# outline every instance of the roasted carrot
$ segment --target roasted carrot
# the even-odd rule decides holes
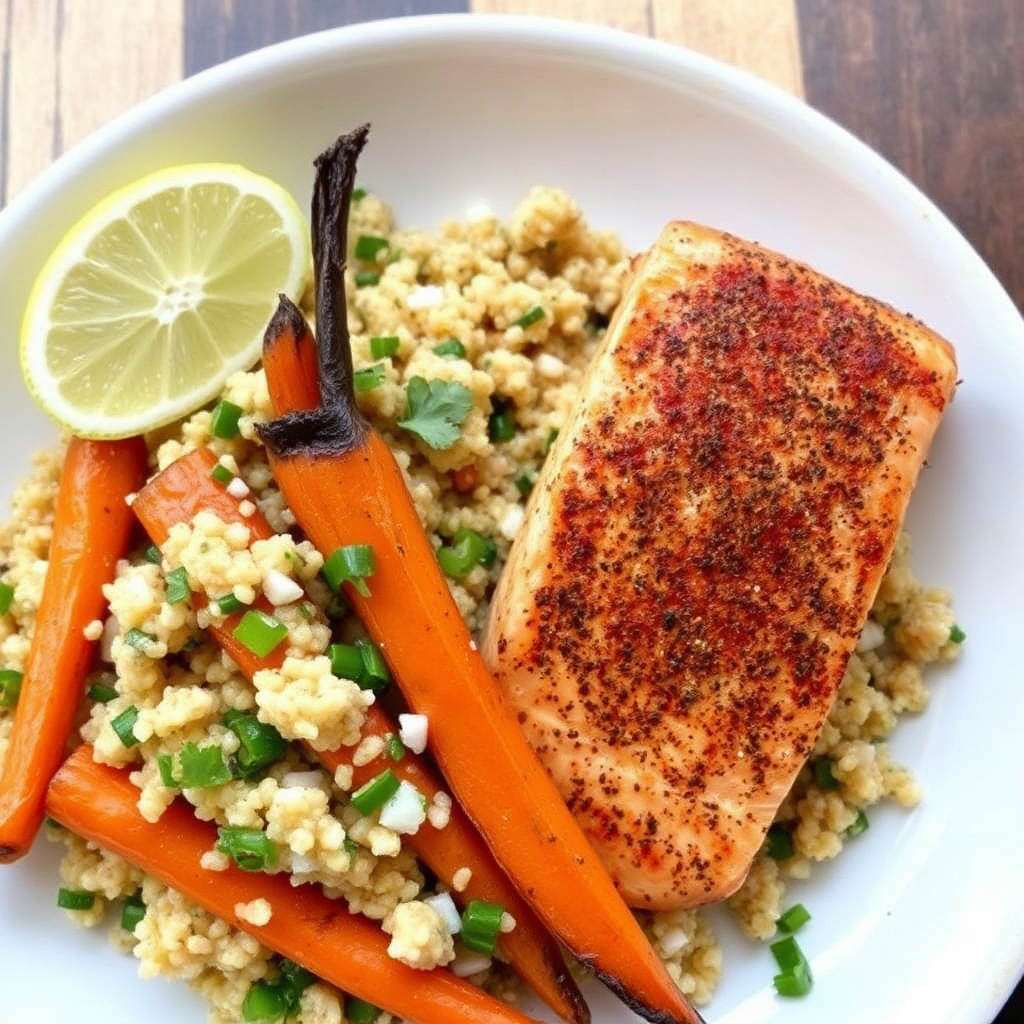
[[[454,805],[446,828],[439,830],[427,824],[404,840],[439,878],[449,883],[460,868],[469,867],[473,875],[467,888],[452,895],[462,905],[475,898],[501,904],[517,921],[516,929],[500,937],[501,948],[521,977],[561,1016],[574,1024],[589,1022],[589,1012],[556,943],[495,862],[488,848],[458,805]],[[271,537],[273,530],[259,511],[248,517],[242,517],[238,501],[209,475],[216,461],[208,449],[198,449],[178,459],[150,481],[134,500],[133,509],[155,543],[162,544],[174,523],[190,521],[201,509],[213,512],[223,521],[247,524],[256,539]],[[295,335],[289,331],[289,318],[277,322],[277,337],[283,339],[274,362],[277,400],[300,409],[309,380],[316,391],[316,366],[303,365],[301,350],[293,345]],[[429,801],[442,787],[429,767],[409,751],[399,763],[383,757],[353,770],[353,778],[358,786],[387,767],[419,789]],[[232,637],[232,628],[240,616],[232,616],[208,630],[250,679],[259,669],[278,667],[284,656],[284,644],[262,659]],[[363,731],[365,735],[398,735],[398,727],[381,709],[371,705]],[[330,752],[311,751],[332,774],[342,764],[350,765],[354,747]],[[268,602],[263,610],[273,611]]]
[[[281,416],[261,429],[277,481],[305,533],[327,556],[346,544],[371,544],[376,561],[369,598],[347,586],[347,595],[386,658],[412,708],[430,718],[431,747],[454,794],[483,835],[496,859],[548,926],[636,1012],[660,1024],[699,1020],[665,969],[528,744],[461,619],[390,448],[359,413],[355,403],[343,284],[348,212],[356,161],[368,135],[366,127],[344,136],[318,159],[313,205],[313,233],[321,406],[316,411]]]
[[[85,626],[102,616],[106,604],[101,586],[113,579],[116,563],[128,547],[133,518],[125,499],[145,481],[147,458],[146,444],[138,437],[120,441],[97,441],[71,438],[62,468],[55,508],[49,562],[0,783],[0,862],[12,862],[26,854],[41,823],[46,786],[65,755],[67,743],[83,693],[85,677],[96,645],[84,636]]]
[[[387,956],[388,938],[380,927],[361,915],[350,914],[315,886],[291,887],[287,875],[246,872],[231,864],[225,871],[210,871],[199,866],[202,855],[213,848],[218,836],[215,827],[196,819],[192,808],[180,800],[168,807],[157,823],[149,823],[137,809],[138,790],[130,781],[128,771],[94,763],[90,746],[82,746],[71,755],[52,780],[46,798],[46,812],[73,832],[117,854],[209,911],[330,983],[414,1024],[528,1024],[528,1017],[443,968],[427,971],[415,970]],[[269,901],[273,915],[267,924],[259,927],[238,916],[236,906],[260,898]]]

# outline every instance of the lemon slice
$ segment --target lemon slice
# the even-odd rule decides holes
[[[106,197],[70,230],[47,261],[30,293],[21,333],[21,364],[29,391],[47,413],[80,436],[112,439],[151,430],[184,416],[217,395],[230,373],[251,366],[259,357],[262,335],[282,292],[297,300],[308,275],[310,245],[306,222],[293,197],[275,182],[235,165],[205,164],[165,168]]]

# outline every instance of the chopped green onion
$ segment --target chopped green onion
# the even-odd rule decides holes
[[[817,786],[824,791],[833,791],[840,788],[840,783],[834,774],[834,766],[832,760],[827,757],[818,757],[811,763]]]
[[[277,865],[277,848],[273,841],[268,838],[264,832],[258,829],[235,826],[220,826],[218,830],[217,850],[231,857],[240,869],[255,872]]]
[[[966,638],[966,633],[955,623],[951,628],[949,634],[949,642],[958,645],[963,643]]]
[[[514,325],[525,329],[544,318],[545,314],[544,309],[540,306],[535,306],[529,310],[514,322]]]
[[[310,621],[314,618],[315,610],[313,606],[304,602],[297,605],[297,610],[304,620]]]
[[[157,758],[157,762],[162,784],[165,787],[171,789],[178,788],[179,784],[178,780],[174,777],[173,768],[173,756],[168,753],[160,753]]]
[[[331,661],[332,673],[340,678],[350,679],[356,682],[364,689],[378,690],[390,682],[391,677],[387,665],[379,651],[370,641],[361,640],[354,645],[339,643],[330,645],[328,652]]]
[[[328,653],[331,661],[332,673],[338,677],[357,681],[362,677],[363,669],[363,659],[359,648],[353,645],[337,643],[330,645]]]
[[[114,684],[116,677],[108,673],[101,673],[86,691],[88,698],[98,703],[107,703],[114,699],[118,694]]]
[[[779,929],[785,933],[795,933],[805,924],[811,920],[811,915],[802,904],[798,903],[791,907],[782,914],[776,922]]]
[[[144,653],[147,651],[150,645],[156,642],[156,637],[137,628],[131,628],[124,633],[123,638],[125,643],[137,651]]]
[[[776,975],[773,980],[776,991],[781,996],[794,998],[805,996],[812,988],[813,982],[808,966],[798,966],[790,972]]]
[[[225,615],[235,614],[247,606],[232,593],[230,593],[218,598],[214,601],[220,612]]]
[[[57,830],[63,830],[64,826],[54,818],[48,816],[43,819],[47,827]]]
[[[288,1007],[286,995],[280,986],[261,980],[253,983],[248,990],[242,1003],[242,1019],[249,1024],[274,1024],[279,1021],[283,1021],[288,1011]]]
[[[358,998],[350,997],[345,1002],[344,1015],[348,1024],[375,1024],[383,1011],[372,1004]]]
[[[9,584],[0,582],[0,614],[5,614],[9,611],[14,595],[14,588]]]
[[[93,907],[95,900],[95,894],[87,891],[67,888],[58,888],[57,906],[63,909],[72,910],[87,910]]]
[[[266,657],[284,640],[288,633],[287,627],[272,616],[258,609],[248,609],[231,634],[241,643],[252,653],[259,657]]]
[[[545,439],[543,450],[543,454],[546,456],[557,438],[559,434],[559,430],[555,428],[549,429],[549,431]]]
[[[10,709],[17,705],[21,690],[23,678],[23,673],[12,669],[0,669],[0,708]]]
[[[225,724],[239,737],[240,747],[235,757],[242,776],[248,778],[282,759],[287,751],[287,743],[275,727],[259,721],[255,714],[243,713],[225,716]]]
[[[382,363],[377,363],[361,369],[353,374],[354,387],[357,392],[367,392],[380,386],[386,380],[386,366]]]
[[[357,272],[354,276],[354,280],[357,287],[373,286],[379,283],[381,276],[379,272]]]
[[[790,936],[771,944],[770,949],[781,971],[791,971],[798,965],[806,962],[802,952],[795,938]]]
[[[469,950],[491,956],[495,951],[504,909],[501,905],[481,900],[471,900],[467,905],[462,915],[462,926],[459,937],[463,945]]]
[[[515,421],[511,413],[507,411],[496,411],[491,414],[488,421],[488,434],[491,441],[496,443],[510,441],[515,435],[517,430]]]
[[[146,914],[146,907],[140,892],[127,899],[122,906],[121,917],[121,928],[127,931],[133,933]]]
[[[379,649],[370,641],[363,640],[357,642],[363,665],[363,673],[358,681],[361,688],[377,691],[381,689],[392,680],[386,663]]]
[[[456,579],[464,577],[475,564],[489,568],[493,565],[497,554],[497,548],[494,541],[470,529],[461,529],[456,533],[453,544],[448,547],[441,547],[437,553],[438,561],[446,575]]]
[[[179,754],[180,774],[179,784],[183,788],[209,788],[225,784],[231,780],[232,776],[220,747],[215,745],[201,747],[191,742],[186,742],[182,747]]]
[[[769,828],[766,839],[767,851],[769,857],[776,860],[785,860],[793,856],[795,849],[791,831],[783,825],[775,824]]]
[[[359,852],[359,845],[349,837],[346,837],[343,844],[345,851],[350,855],[348,856],[353,857]]]
[[[386,739],[386,748],[390,759],[396,762],[400,762],[406,756],[406,748],[400,737],[395,734],[389,734]]]
[[[159,548],[155,545],[150,544],[145,550],[144,559],[148,562],[158,565],[162,562],[162,554]]]
[[[190,582],[185,567],[180,567],[168,573],[165,578],[165,598],[167,603],[171,605],[183,603],[189,600],[191,593]]]
[[[237,436],[239,432],[239,420],[243,412],[241,407],[227,400],[220,400],[212,411],[210,429],[212,436],[223,439],[231,439]]]
[[[805,995],[811,988],[813,981],[809,965],[795,938],[790,936],[771,945],[771,951],[782,973],[776,976],[774,980],[775,986],[780,995],[793,996]]]
[[[216,481],[222,484],[227,485],[234,479],[234,475],[227,467],[220,463],[217,463],[210,472],[210,476]]]
[[[529,475],[524,473],[517,477],[514,482],[521,495],[525,497],[531,493],[534,485],[534,482]]]
[[[288,959],[282,959],[279,965],[282,977],[282,983],[294,993],[296,1006],[299,994],[315,982],[317,978],[308,970]]]
[[[855,820],[845,831],[846,836],[850,838],[856,838],[868,830],[870,826],[869,820],[864,810],[859,808]]]
[[[432,347],[432,351],[436,354],[443,357],[460,358],[465,358],[466,354],[465,346],[456,338],[452,337]]]
[[[376,336],[370,338],[370,349],[372,357],[376,359],[381,359],[394,356],[398,353],[400,345],[400,340],[398,336]]]
[[[383,237],[370,235],[361,235],[357,240],[354,250],[355,258],[364,261],[375,261],[379,253],[389,247],[389,240]]]
[[[134,736],[133,729],[139,714],[139,709],[133,704],[111,720],[111,727],[118,736],[125,747],[130,748],[138,744],[139,740]]]
[[[369,544],[352,544],[337,548],[325,562],[322,568],[322,575],[333,591],[339,591],[343,582],[348,582],[364,597],[369,597],[371,593],[364,579],[373,576],[375,568],[374,552]]]
[[[367,193],[366,189],[359,187],[353,189],[351,196],[351,201],[354,203],[358,202],[365,197]]]
[[[382,807],[398,790],[400,783],[393,771],[389,768],[380,773],[353,793],[351,797],[351,803],[363,816],[367,816]]]

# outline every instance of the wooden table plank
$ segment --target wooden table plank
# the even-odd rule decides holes
[[[900,0],[899,4],[877,0],[798,0],[807,99],[888,157],[925,191],[967,235],[1009,290],[1018,305],[1024,308],[1024,22],[1023,0]]]
[[[91,0],[89,4],[64,0],[3,0],[3,20],[9,37],[4,52],[4,121],[6,138],[2,201],[6,202],[50,164],[60,153],[118,114],[182,76],[182,8],[178,0]]]
[[[804,91],[795,0],[763,0],[755,4],[747,0],[692,0],[684,4],[675,0],[652,0],[653,35],[668,42],[678,43],[753,73],[800,97]]]
[[[184,0],[185,26],[184,71],[189,75],[246,52],[300,35],[349,24],[405,15],[468,11],[468,0],[287,0],[244,0]]]

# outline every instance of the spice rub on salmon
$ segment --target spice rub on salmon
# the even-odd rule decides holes
[[[957,377],[952,346],[921,324],[784,256],[696,224],[675,222],[637,263],[624,298],[590,369],[577,407],[546,462],[493,602],[482,648],[530,740],[629,903],[640,908],[669,909],[721,900],[740,886],[779,806],[822,728],[886,567],[917,475]]]

